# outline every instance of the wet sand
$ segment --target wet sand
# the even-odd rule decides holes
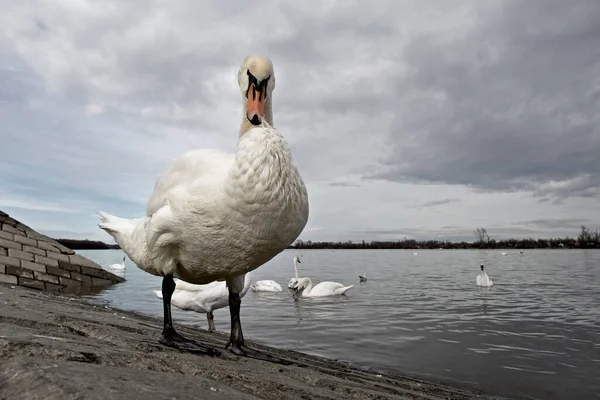
[[[253,342],[246,337],[246,345],[271,361],[236,356],[223,349],[228,337],[225,333],[210,333],[202,329],[176,324],[175,328],[183,335],[220,352],[216,357],[190,354],[158,344],[163,321],[127,311],[108,308],[75,298],[50,294],[24,288],[0,284],[0,399],[202,399],[454,399],[500,399],[470,389],[451,387],[400,376],[372,372],[334,361],[290,351],[276,349]]]

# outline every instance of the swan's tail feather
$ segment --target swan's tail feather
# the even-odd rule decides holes
[[[337,289],[336,288],[335,294],[337,295],[341,295],[345,294],[348,290],[352,288],[355,285],[351,285],[349,286],[344,287]]]
[[[133,262],[139,266],[145,265],[144,255],[146,254],[146,249],[145,240],[143,232],[144,228],[144,223],[147,218],[127,219],[118,217],[103,211],[98,210],[97,214],[101,217],[101,221],[98,226],[112,236],[121,249],[126,253]]]

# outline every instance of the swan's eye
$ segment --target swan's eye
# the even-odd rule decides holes
[[[267,91],[266,89],[270,76],[260,81],[247,69],[248,81],[248,87],[246,91],[246,99],[249,95],[252,87],[252,95],[254,99],[258,91],[259,96],[259,100],[265,101],[267,96]]]

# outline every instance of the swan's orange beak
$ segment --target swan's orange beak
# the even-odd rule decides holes
[[[247,94],[247,117],[250,122],[254,125],[260,125],[264,119],[265,115],[266,86],[267,85],[260,85],[258,90],[254,82],[251,82]]]

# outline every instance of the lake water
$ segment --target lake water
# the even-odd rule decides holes
[[[242,301],[242,323],[245,337],[277,347],[291,349],[415,377],[477,388],[493,394],[526,399],[600,399],[600,250],[555,250],[509,251],[504,257],[499,250],[419,250],[416,256],[412,250],[287,250],[253,273],[253,280],[274,279],[284,287],[283,293],[256,293],[249,291]],[[144,273],[127,260],[126,281],[94,297],[112,306],[162,318],[162,303],[151,291],[161,288],[161,279]],[[301,254],[299,276],[310,276],[314,282],[329,280],[355,285],[344,297],[293,300],[286,284],[293,275],[292,257]],[[78,251],[105,267],[121,260],[122,251]],[[174,309],[174,322],[207,326],[205,315]],[[487,290],[477,289],[474,281],[482,262],[495,285]],[[229,309],[225,308],[215,311],[216,330],[229,332]],[[369,281],[359,284],[357,273],[368,273]]]

